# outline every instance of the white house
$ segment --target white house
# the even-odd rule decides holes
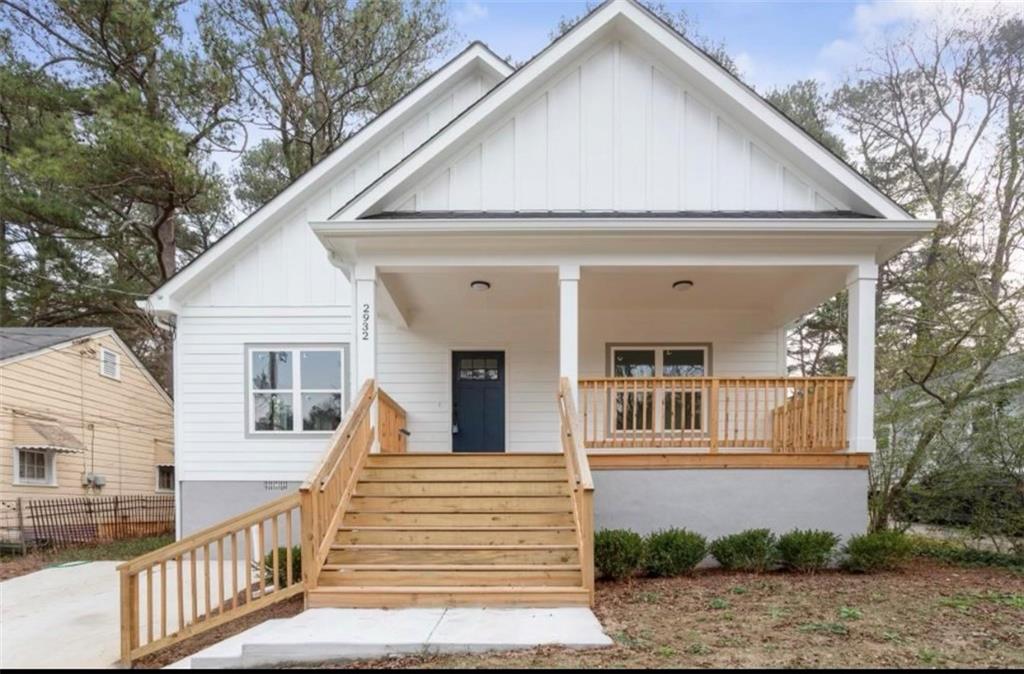
[[[517,70],[475,42],[156,291],[146,306],[175,330],[175,438],[181,536],[297,488],[327,451],[329,437],[368,379],[404,412],[392,439],[412,456],[494,452],[511,456],[561,452],[566,437],[582,445],[593,476],[594,526],[645,530],[681,525],[713,536],[750,527],[829,529],[846,536],[866,528],[867,461],[873,449],[875,288],[877,266],[934,226],[915,219],[693,45],[634,1],[611,0]],[[843,288],[849,291],[849,378],[786,378],[786,326]],[[563,377],[578,411],[565,426],[557,394]]]

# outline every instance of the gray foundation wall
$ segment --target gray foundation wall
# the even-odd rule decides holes
[[[798,527],[830,530],[844,537],[865,532],[868,523],[867,502],[868,486],[866,469],[665,469],[661,470],[599,470],[593,472],[595,485],[594,501],[596,529],[625,528],[644,533],[668,527],[684,527],[712,538],[750,528],[769,528],[780,534]],[[181,535],[188,535],[299,489],[299,482],[221,481],[182,481],[181,486]],[[296,521],[294,544],[298,544]]]
[[[302,483],[296,482],[229,481],[182,481],[180,485],[181,495],[179,503],[180,515],[181,536],[186,536],[219,523],[226,519],[242,513],[298,490]],[[297,516],[293,521],[293,544],[299,544],[298,523]]]
[[[670,527],[682,527],[713,538],[751,528],[768,528],[780,534],[796,528],[827,529],[845,538],[865,532],[868,524],[867,500],[868,478],[866,469],[667,469],[662,470],[600,470],[593,473],[595,488],[594,497],[595,529],[624,528],[643,533]]]

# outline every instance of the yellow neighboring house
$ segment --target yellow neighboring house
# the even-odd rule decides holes
[[[0,493],[5,498],[174,493],[173,401],[112,328],[83,327],[79,328],[0,328]]]

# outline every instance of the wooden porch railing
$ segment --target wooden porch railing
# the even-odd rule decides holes
[[[378,441],[381,453],[406,453],[408,433],[406,428],[407,416],[404,409],[382,390],[378,389]]]
[[[358,473],[373,445],[372,406],[377,394],[375,382],[371,379],[364,383],[345,418],[332,437],[327,452],[301,488],[303,578],[307,591],[315,588],[321,570],[328,556],[345,504],[350,499]]]
[[[847,377],[791,377],[769,378],[728,377],[691,377],[687,378],[591,378],[579,380],[583,443],[586,448],[705,448],[712,453],[722,449],[767,449],[777,452],[826,452],[846,450],[846,408],[852,379]]]
[[[375,443],[391,452],[405,452],[405,410],[370,381],[365,382],[330,441],[323,458],[297,493],[291,494],[118,566],[121,592],[121,657],[126,666],[136,659],[315,587],[358,473]],[[293,571],[293,545],[301,543],[301,577]],[[377,401],[381,432],[375,436],[372,421],[372,406]]]
[[[293,573],[293,546],[299,527],[299,494],[291,494],[152,552],[120,565],[121,656],[125,664],[180,641],[300,593],[303,589],[302,580]]]
[[[584,587],[589,591],[592,605],[594,598],[594,525],[593,496],[594,486],[587,456],[582,440],[580,421],[569,380],[563,377],[560,381],[558,400],[559,404],[561,444],[566,463],[569,486],[572,496],[574,516],[580,553],[580,560]]]

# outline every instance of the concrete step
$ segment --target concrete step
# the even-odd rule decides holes
[[[511,650],[550,645],[580,649],[612,646],[593,613],[587,607],[530,609],[416,608],[394,610],[313,608],[291,618],[267,621],[172,665],[172,669],[247,668],[352,660],[427,653],[468,653]]]

